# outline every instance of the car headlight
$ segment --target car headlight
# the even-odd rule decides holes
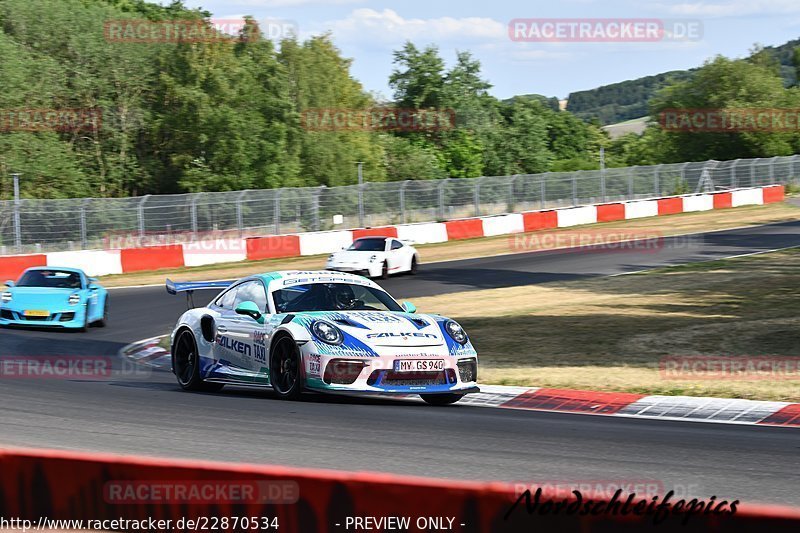
[[[10,302],[13,298],[13,296],[11,292],[7,291],[3,292],[1,298],[0,296],[0,300],[4,303]]]
[[[445,324],[445,328],[450,337],[454,340],[460,344],[464,345],[468,341],[468,337],[465,331],[459,324],[452,320],[448,320]]]
[[[76,293],[74,293],[70,295],[68,299],[68,303],[71,305],[76,305],[80,303],[81,297],[80,299],[80,294]]]
[[[335,259],[335,255],[334,254],[330,254],[332,255],[329,255],[328,260],[327,258],[328,262],[334,261],[333,260]]]
[[[377,255],[372,255],[369,260],[370,263],[374,262],[377,258]]]
[[[328,344],[335,345],[340,345],[343,341],[343,336],[341,331],[336,326],[324,321],[315,321],[312,326],[312,330],[315,336],[320,340]]]

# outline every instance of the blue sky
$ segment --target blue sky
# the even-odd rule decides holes
[[[483,74],[493,85],[492,94],[501,99],[518,94],[536,93],[564,98],[571,92],[670,70],[691,68],[718,54],[734,57],[743,57],[754,44],[775,45],[800,37],[800,0],[557,0],[553,1],[473,0],[184,0],[187,6],[205,8],[216,18],[231,18],[249,14],[260,20],[271,18],[295,22],[302,38],[329,30],[344,56],[354,59],[352,73],[370,91],[387,98],[392,97],[387,82],[392,66],[392,53],[408,39],[418,45],[436,44],[448,65],[452,64],[456,50],[469,50],[481,61]],[[517,18],[531,19],[642,18],[690,21],[702,23],[703,38],[683,41],[595,43],[585,42],[513,42],[508,35],[508,22]]]

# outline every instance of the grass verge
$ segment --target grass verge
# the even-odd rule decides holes
[[[648,218],[537,232],[557,235],[569,232],[598,230],[608,240],[615,240],[614,230],[624,230],[628,234],[669,236],[679,234],[727,229],[737,227],[800,219],[800,209],[788,203],[777,203],[763,206],[754,206]],[[107,287],[163,283],[166,277],[189,281],[207,279],[236,279],[251,274],[277,270],[310,269],[314,270],[323,268],[326,255],[297,258],[242,262],[158,270],[101,277],[101,283]],[[550,248],[562,241],[555,239],[539,239],[525,242],[524,249],[515,246],[515,236],[504,235],[493,237],[465,240],[418,246],[423,264],[427,262],[463,259]],[[620,232],[616,237],[625,237],[624,233]]]
[[[673,356],[768,356],[791,359],[800,356],[800,268],[800,250],[796,249],[754,256],[661,269],[640,274],[520,287],[474,291],[415,299],[419,312],[436,312],[458,319],[469,333],[481,356],[481,383],[680,395],[730,397],[800,402],[800,374],[795,371],[791,379],[770,377],[746,380],[726,378],[681,380],[663,375],[658,366],[663,358]]]

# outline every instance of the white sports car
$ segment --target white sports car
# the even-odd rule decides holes
[[[454,321],[442,316],[416,314],[412,303],[400,304],[374,282],[357,275],[328,272],[292,272],[269,273],[247,277],[234,282],[195,282],[177,283],[167,280],[166,290],[173,295],[185,291],[190,301],[193,290],[224,288],[206,307],[190,309],[181,316],[172,333],[172,368],[181,387],[188,390],[220,390],[225,384],[271,386],[280,398],[296,400],[305,389],[327,392],[401,395],[418,394],[428,403],[438,405],[454,403],[468,393],[477,392],[477,354],[464,330]]]
[[[391,274],[406,272],[416,274],[419,262],[419,256],[417,250],[410,244],[392,237],[373,236],[356,239],[350,247],[330,255],[326,264],[326,269],[336,271],[362,273],[374,278],[380,277],[386,279]]]

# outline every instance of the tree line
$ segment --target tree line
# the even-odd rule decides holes
[[[796,133],[699,134],[666,132],[654,125],[641,136],[629,135],[612,142],[596,118],[585,120],[568,111],[559,111],[557,100],[533,94],[500,100],[492,96],[479,62],[467,51],[457,52],[449,68],[436,46],[406,43],[392,55],[391,102],[370,94],[350,72],[352,62],[335,47],[331,34],[301,40],[290,34],[277,41],[264,38],[256,20],[248,19],[238,35],[206,41],[142,42],[109,39],[107,21],[143,20],[207,23],[210,14],[175,1],[165,6],[138,0],[0,0],[0,198],[11,198],[11,173],[21,173],[23,198],[124,197],[133,195],[352,184],[357,181],[356,162],[362,162],[364,179],[377,182],[598,169],[600,147],[605,147],[608,167],[715,158],[764,157],[794,153],[799,147]],[[685,106],[797,106],[797,87],[785,87],[785,57],[762,49],[746,60],[713,59],[686,79],[661,80],[648,108],[656,121],[660,109]],[[394,110],[446,111],[453,122],[438,128],[309,128],[308,116],[328,110],[377,111],[391,117]],[[98,110],[99,118],[78,128],[39,130],[16,127],[10,116],[22,109]],[[636,90],[631,105],[644,93]]]

